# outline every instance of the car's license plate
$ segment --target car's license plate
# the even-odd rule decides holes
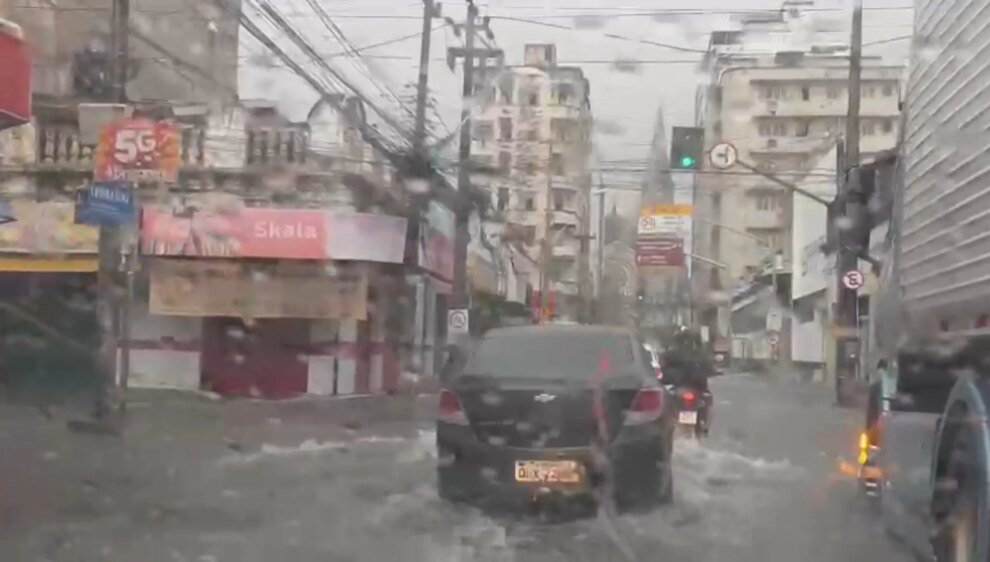
[[[679,413],[679,423],[684,424],[695,425],[697,422],[697,411],[683,411]]]
[[[581,479],[581,471],[579,465],[576,461],[515,461],[515,481],[520,482],[551,483],[578,483]]]

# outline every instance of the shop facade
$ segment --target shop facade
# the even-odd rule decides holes
[[[176,198],[168,205],[146,205],[142,210],[141,249],[146,296],[134,305],[143,312],[135,314],[130,381],[132,386],[204,389],[224,395],[281,398],[304,394],[325,395],[367,394],[395,390],[398,380],[398,350],[387,344],[388,319],[401,305],[393,285],[401,282],[406,225],[404,217],[318,208],[250,207],[233,195],[208,194]]]

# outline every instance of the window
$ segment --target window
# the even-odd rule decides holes
[[[758,128],[759,130],[759,135],[763,137],[768,137],[772,135],[772,128],[770,123],[763,122],[765,123],[760,123]]]
[[[882,95],[885,97],[892,97],[896,95],[896,84],[890,83],[885,83],[882,88]]]
[[[499,168],[503,173],[507,174],[510,172],[512,164],[512,156],[510,152],[506,151],[499,152]]]
[[[861,124],[861,136],[871,136],[875,134],[876,130],[876,123],[872,120],[864,120]]]
[[[862,98],[871,98],[875,97],[876,91],[874,86],[865,86],[865,84],[862,88],[861,95]]]
[[[564,197],[562,193],[556,192],[553,195],[553,209],[556,211],[560,211],[564,209]]]
[[[534,199],[531,195],[524,198],[524,210],[531,211],[535,210],[535,206]]]
[[[513,126],[511,118],[501,117],[503,118],[499,118],[500,139],[503,141],[508,141],[512,140],[513,136]]]
[[[554,152],[551,156],[550,165],[551,169],[551,173],[555,175],[564,175],[564,163],[563,154]]]
[[[771,132],[772,136],[786,136],[788,133],[788,128],[786,122],[771,123]]]
[[[538,141],[538,130],[534,128],[535,129],[531,129],[526,132],[526,140],[531,142]]]
[[[811,100],[810,99],[810,87],[808,86],[803,86],[801,89],[802,96],[802,100],[807,101]]]
[[[787,91],[786,87],[780,86],[767,86],[763,91],[763,95],[766,99],[770,100],[787,99]]]
[[[510,193],[508,188],[499,188],[497,195],[497,211],[504,211],[509,205]]]
[[[775,249],[780,248],[781,238],[781,234],[778,232],[770,232],[763,237],[768,246]]]
[[[528,105],[533,106],[539,106],[539,92],[530,92],[528,95]]]
[[[826,93],[828,99],[838,99],[842,97],[844,93],[844,88],[837,86],[829,86]]]
[[[885,119],[882,123],[882,128],[883,132],[888,134],[893,133],[894,129],[894,119]]]
[[[465,373],[477,374],[481,373],[495,378],[510,377],[529,379],[558,379],[580,381],[587,377],[588,369],[600,364],[603,357],[608,357],[612,372],[619,372],[635,364],[631,341],[627,337],[603,330],[574,331],[567,330],[558,332],[550,331],[537,334],[530,331],[503,334],[484,338],[467,361],[463,369]]]
[[[757,209],[763,211],[772,211],[777,209],[779,204],[779,197],[775,195],[766,194],[755,197],[755,201]]]
[[[552,97],[555,102],[560,105],[567,105],[574,96],[574,86],[569,83],[557,83],[552,85]]]
[[[802,120],[803,121],[798,121],[796,131],[796,136],[801,137],[807,137],[809,134],[810,125],[810,121]]]
[[[472,136],[474,140],[478,142],[479,146],[484,147],[494,136],[493,125],[491,121],[475,121],[472,128]]]

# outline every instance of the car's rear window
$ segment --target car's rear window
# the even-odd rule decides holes
[[[597,375],[604,357],[610,373],[633,364],[634,358],[630,340],[620,334],[568,332],[544,334],[536,334],[527,331],[516,334],[502,334],[483,339],[472,353],[463,369],[464,373],[493,376],[557,379],[568,378],[582,379]]]

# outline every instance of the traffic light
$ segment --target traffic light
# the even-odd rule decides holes
[[[691,170],[700,169],[701,161],[704,151],[704,129],[695,127],[673,127],[671,146],[670,165],[672,169],[682,169]]]

